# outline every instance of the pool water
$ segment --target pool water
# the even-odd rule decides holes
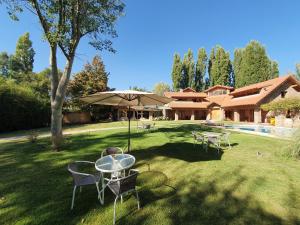
[[[291,137],[295,131],[297,129],[293,128],[277,127],[276,127],[264,125],[242,125],[239,124],[235,125],[225,125],[226,130],[227,129],[231,129],[243,131],[248,131],[253,132],[259,134],[260,132],[263,136],[263,134],[268,134],[280,137]]]

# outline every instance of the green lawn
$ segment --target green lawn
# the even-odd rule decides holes
[[[199,145],[194,148],[190,132],[195,129],[205,129],[197,125],[179,125],[175,127],[161,127],[153,133],[133,133],[132,143],[134,149],[132,153],[136,158],[136,168],[140,169],[139,185],[142,210],[137,211],[135,198],[132,197],[118,204],[117,211],[118,224],[160,224],[164,225],[187,224],[300,224],[300,161],[283,158],[280,153],[288,143],[287,141],[239,133],[232,133],[231,140],[234,146],[231,150],[224,147],[220,155],[213,147],[206,153]],[[49,139],[42,139],[34,144],[24,141],[0,143],[0,224],[112,224],[113,210],[113,196],[107,189],[105,203],[102,207],[98,201],[95,187],[85,187],[76,197],[74,211],[70,210],[72,191],[72,180],[66,169],[68,163],[75,160],[90,160],[94,161],[99,158],[102,150],[109,146],[124,146],[128,140],[126,130],[120,129],[68,136],[64,149],[60,152],[51,152]],[[152,171],[147,172],[149,163]],[[263,155],[257,156],[257,150]]]

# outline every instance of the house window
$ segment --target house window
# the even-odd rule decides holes
[[[281,94],[281,98],[285,98],[285,96],[287,92],[288,91],[282,91]]]

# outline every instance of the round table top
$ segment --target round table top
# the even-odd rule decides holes
[[[135,157],[129,154],[116,154],[112,155],[108,155],[101,158],[96,161],[95,166],[96,170],[106,173],[111,173],[121,171],[129,168],[133,166],[135,162]]]

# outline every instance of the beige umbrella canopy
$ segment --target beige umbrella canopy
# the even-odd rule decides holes
[[[88,96],[82,97],[79,99],[89,104],[109,105],[116,106],[127,106],[129,109],[129,113],[130,115],[130,111],[131,107],[136,106],[147,106],[152,105],[161,106],[173,101],[173,99],[157,95],[153,93],[136,91],[132,90],[126,90],[122,91],[117,91],[99,92]],[[128,121],[128,151],[130,151],[130,117],[129,115]]]

